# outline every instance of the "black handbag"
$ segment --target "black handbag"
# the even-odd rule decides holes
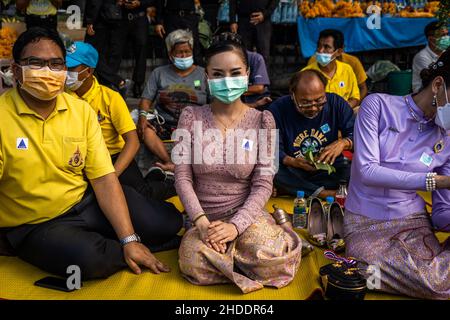
[[[101,8],[100,10],[100,14],[103,19],[108,22],[114,22],[122,20],[122,10],[121,6],[120,6],[115,3],[104,3]]]
[[[334,262],[320,268],[321,281],[325,291],[325,296],[331,300],[364,300],[367,289],[366,283],[366,279],[354,268],[342,262]]]

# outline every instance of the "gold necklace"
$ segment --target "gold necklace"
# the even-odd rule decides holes
[[[214,118],[224,127],[225,131],[229,129],[241,116],[245,108],[244,106],[240,112],[237,117],[233,120],[232,121],[228,126],[222,121],[213,113]]]

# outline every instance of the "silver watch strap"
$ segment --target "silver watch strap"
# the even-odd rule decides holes
[[[123,246],[131,242],[139,242],[140,244],[141,240],[140,237],[135,233],[131,235],[120,239],[120,244]]]

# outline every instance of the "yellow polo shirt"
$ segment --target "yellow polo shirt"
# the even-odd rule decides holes
[[[358,85],[360,85],[368,79],[367,75],[362,64],[359,59],[355,56],[346,53],[342,53],[341,58],[338,60],[351,66],[355,74],[357,81]],[[308,61],[308,65],[313,63],[316,62],[316,58],[314,54]]]
[[[113,155],[121,152],[125,144],[125,143],[121,135],[133,130],[136,130],[136,127],[125,102],[119,93],[105,86],[99,84],[95,76],[92,87],[80,98],[89,103],[97,115],[97,119],[100,124],[105,142],[111,155]],[[74,92],[69,92],[75,97],[80,97]]]
[[[352,98],[360,100],[360,93],[357,82],[355,74],[351,66],[345,63],[335,60],[337,65],[336,71],[333,77],[331,79],[321,71],[317,62],[311,64],[302,69],[303,70],[313,69],[320,72],[328,79],[328,83],[326,88],[326,92],[334,93],[339,95],[348,101],[351,97]]]
[[[10,227],[26,224],[36,224],[50,220],[66,212],[82,199],[88,184],[84,177],[84,173],[89,180],[99,178],[115,171],[109,154],[103,139],[96,115],[88,104],[65,93],[60,94],[57,98],[55,110],[45,120],[27,106],[15,89],[11,89],[0,97],[0,227]]]

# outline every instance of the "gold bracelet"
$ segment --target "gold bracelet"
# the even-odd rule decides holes
[[[207,214],[203,213],[201,214],[194,219],[193,221],[194,225],[201,217],[206,216],[206,215]]]

